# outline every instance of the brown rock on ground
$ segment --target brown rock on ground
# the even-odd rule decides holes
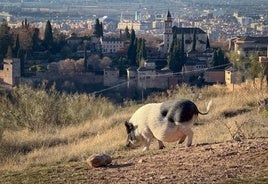
[[[109,155],[105,154],[93,154],[95,155],[91,155],[87,160],[88,165],[91,167],[102,167],[107,165],[111,163],[112,162],[112,158]]]

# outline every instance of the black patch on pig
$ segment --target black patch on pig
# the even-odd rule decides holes
[[[198,111],[199,112],[197,107],[194,103],[189,100],[183,99],[179,99],[181,100],[170,100],[162,103],[161,107],[160,108],[160,112],[162,116],[167,118],[169,122],[179,122],[181,123],[186,122],[192,119],[193,115],[198,115]]]

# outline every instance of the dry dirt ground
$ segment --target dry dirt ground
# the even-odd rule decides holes
[[[89,169],[88,180],[94,183],[172,183],[216,183],[220,182],[225,183],[230,179],[239,179],[230,181],[235,183],[235,181],[243,183],[247,181],[251,183],[256,182],[268,183],[268,146],[267,139],[257,139],[255,140],[249,140],[241,142],[230,142],[214,144],[198,145],[188,148],[172,148],[165,150],[160,150],[151,154],[147,154],[138,157],[121,159],[116,159],[113,164],[106,168]],[[98,180],[96,180],[95,176],[98,176]],[[244,181],[242,179],[244,178],[248,178]]]
[[[50,166],[30,168],[24,171],[18,172],[0,173],[0,179],[1,183],[93,183],[157,183],[224,183],[268,183],[268,138],[261,138],[257,139],[246,140],[238,142],[234,141],[230,141],[222,143],[205,144],[195,145],[189,148],[174,145],[162,150],[157,150],[155,145],[151,147],[151,151],[145,152],[141,152],[141,147],[133,150],[121,151],[112,155],[113,159],[112,163],[106,167],[96,168],[89,168],[85,162],[73,162],[57,164]]]

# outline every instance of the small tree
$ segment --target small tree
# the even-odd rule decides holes
[[[71,58],[73,56],[72,49],[67,45],[65,45],[61,50],[60,52],[63,59],[64,57],[64,59]]]
[[[258,77],[262,77],[261,78],[263,77],[262,72],[262,68],[261,64],[258,60],[258,55],[259,54],[255,53],[250,56],[249,57],[250,62],[250,66],[249,70],[250,76],[253,82],[253,85],[256,86],[256,81],[254,80]]]

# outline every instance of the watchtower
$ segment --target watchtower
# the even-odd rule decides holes
[[[19,80],[21,76],[21,72],[20,67],[21,69],[20,63],[20,59],[18,58],[6,58],[8,59],[4,59],[3,72],[4,73],[3,80],[6,83],[13,86],[19,84]]]

